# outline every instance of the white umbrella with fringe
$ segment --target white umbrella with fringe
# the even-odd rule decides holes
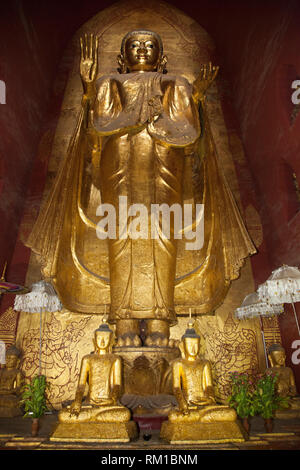
[[[43,280],[36,283],[32,284],[30,292],[24,295],[16,295],[14,303],[14,310],[19,311],[30,313],[40,313],[40,327],[39,350],[39,373],[41,376],[41,364],[42,342],[42,313],[46,311],[49,312],[54,312],[62,310],[62,305],[52,285]]]
[[[235,316],[239,319],[247,319],[264,316],[267,317],[280,314],[284,311],[283,304],[272,304],[265,300],[260,300],[257,292],[254,292],[247,295],[244,300],[240,307],[235,310]]]
[[[294,303],[300,301],[300,271],[297,267],[293,267],[286,265],[284,265],[273,271],[270,277],[262,284],[258,288],[257,292],[260,300],[274,304],[292,303],[292,305],[299,336],[300,336],[300,329],[296,311],[295,308]]]

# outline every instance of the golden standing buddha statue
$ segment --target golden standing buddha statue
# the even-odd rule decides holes
[[[280,396],[289,398],[289,409],[280,410],[276,412],[276,417],[281,418],[289,418],[300,417],[300,397],[298,396],[296,386],[294,374],[291,368],[286,366],[286,355],[285,350],[282,345],[277,343],[271,345],[268,349],[268,358],[271,366],[267,370],[268,373],[276,374],[277,378],[276,388],[277,392]]]
[[[20,362],[20,350],[13,346],[8,348],[6,355],[6,367],[0,369],[0,417],[13,417],[23,415],[22,411],[19,405],[21,389],[24,383],[24,377],[19,368]]]
[[[101,200],[117,208],[121,197],[125,197],[128,205],[143,204],[149,215],[147,224],[151,222],[151,204],[181,204],[185,149],[195,143],[200,134],[200,124],[190,85],[184,78],[163,74],[166,63],[161,39],[156,33],[148,31],[132,31],[123,38],[119,60],[120,74],[101,77],[95,84],[95,99],[92,111],[92,129],[106,141],[101,154],[100,176]],[[110,322],[116,322],[118,346],[130,345],[137,347],[139,339],[139,320],[147,320],[147,331],[146,346],[168,346],[169,326],[176,323],[174,304],[174,287],[177,241],[172,230],[169,239],[159,238],[135,239],[119,236],[115,239],[109,239],[111,295]],[[121,222],[119,217],[116,223],[119,235]],[[210,77],[211,82],[216,74],[215,68]],[[87,75],[82,73],[83,83],[87,81]],[[132,339],[131,345],[128,338]]]
[[[173,391],[178,403],[178,408],[170,412],[168,416],[168,422],[163,423],[161,434],[162,438],[174,443],[217,442],[238,442],[244,440],[244,435],[238,422],[236,411],[227,406],[216,404],[214,393],[211,366],[208,361],[200,357],[200,337],[192,326],[190,322],[188,328],[182,338],[182,343],[180,348],[182,357],[174,361],[172,365],[173,383]]]
[[[44,276],[52,280],[64,306],[71,311],[101,313],[104,305],[110,304],[109,322],[116,324],[117,346],[141,347],[140,330],[141,319],[147,322],[145,347],[169,347],[169,328],[177,322],[174,301],[176,291],[184,305],[194,305],[198,314],[214,311],[223,301],[232,280],[237,278],[244,259],[255,251],[228,186],[220,170],[204,104],[205,93],[215,79],[218,69],[210,64],[203,65],[197,81],[190,83],[186,78],[166,72],[167,61],[160,36],[152,31],[130,31],[122,40],[118,71],[97,77],[98,57],[98,39],[92,35],[81,38],[80,73],[84,89],[81,112],[69,150],[58,172],[53,188],[40,213],[27,245],[41,256]],[[166,207],[182,206],[184,201],[192,201],[193,211],[197,203],[205,205],[204,246],[193,252],[184,249],[184,240],[176,239],[173,219],[169,237],[164,237],[159,226],[157,238],[151,236],[151,208],[153,204]],[[119,213],[120,201],[126,200],[127,208],[142,204],[147,211],[148,238],[134,238],[123,232]],[[103,240],[96,236],[97,220],[95,216],[100,193],[101,204],[113,206],[116,211],[116,236]],[[127,211],[126,222],[134,222],[134,216]],[[181,272],[177,273],[179,251],[181,262]],[[188,300],[186,292],[193,292]]]
[[[121,358],[111,353],[113,333],[105,321],[95,332],[94,341],[95,353],[83,356],[75,399],[71,405],[64,408],[59,412],[59,425],[50,439],[55,440],[67,439],[80,441],[84,439],[100,441],[106,441],[127,442],[136,435],[136,424],[130,420],[130,411],[119,403],[119,398],[122,388],[122,362]],[[86,399],[82,404],[87,384],[88,392]]]

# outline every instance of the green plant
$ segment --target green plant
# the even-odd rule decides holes
[[[258,376],[255,389],[253,396],[253,404],[255,409],[255,413],[261,415],[265,419],[269,419],[274,417],[276,410],[289,407],[289,402],[287,397],[282,397],[278,395],[276,390],[277,374],[265,373],[259,376]]]
[[[25,412],[24,417],[29,416],[33,418],[40,418],[44,413],[47,410],[45,393],[47,386],[46,377],[43,375],[37,375],[32,379],[30,383],[25,385],[22,391],[21,404],[24,405]]]
[[[253,402],[253,382],[251,377],[249,377],[247,373],[241,373],[235,372],[230,375],[231,385],[231,394],[229,398],[229,405],[236,410],[238,416],[242,418],[247,418],[250,416],[254,416],[255,412],[255,408]]]

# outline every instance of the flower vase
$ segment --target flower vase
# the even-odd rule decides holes
[[[266,432],[269,433],[271,433],[273,430],[273,418],[265,418],[264,423]]]
[[[33,418],[32,421],[31,433],[33,437],[36,437],[38,433],[39,427],[39,418]]]
[[[247,417],[243,418],[242,419],[242,423],[243,427],[247,433],[248,435],[250,431],[250,425],[249,418]]]

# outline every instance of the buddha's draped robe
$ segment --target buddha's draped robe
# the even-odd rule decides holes
[[[73,311],[103,313],[103,304],[110,304],[110,322],[120,319],[147,319],[154,318],[167,320],[173,325],[176,321],[174,304],[195,306],[198,313],[211,312],[223,301],[232,279],[237,278],[244,259],[255,250],[245,228],[229,188],[219,167],[213,142],[205,114],[200,125],[199,112],[192,95],[192,86],[185,78],[154,72],[103,75],[96,83],[97,94],[87,113],[84,105],[66,157],[62,163],[52,190],[42,210],[27,244],[40,255],[44,264],[44,274],[53,281],[64,306]],[[163,238],[160,223],[156,238],[151,237],[151,204],[182,205],[184,201],[191,204],[204,203],[204,245],[196,251],[185,250],[185,240],[175,240],[172,222],[169,238]],[[119,233],[119,198],[125,196],[128,208],[134,204],[143,204],[147,211],[148,238],[134,238]],[[96,209],[100,201],[116,208],[116,239],[99,240],[96,235]],[[153,120],[153,102],[163,106],[159,118]],[[89,148],[89,133],[97,140],[98,150]],[[90,115],[90,123],[88,132],[85,123],[85,113]],[[128,226],[136,221],[136,217],[127,217]]]
[[[151,209],[153,204],[182,204],[183,199],[184,147],[193,144],[199,136],[200,130],[198,114],[191,96],[191,87],[185,79],[170,77],[165,78],[161,73],[148,72],[104,77],[98,83],[98,93],[94,107],[93,124],[97,132],[104,137],[99,176],[102,202],[112,204],[116,209],[118,234],[122,233],[119,222],[119,196],[126,197],[128,208],[133,204],[144,204],[148,231],[146,237],[135,239],[129,236],[125,239],[109,239],[111,299],[111,320],[131,318],[141,319],[152,318],[164,319],[174,323],[176,319],[174,308],[174,285],[176,265],[176,240],[171,226],[169,238],[164,238],[161,232],[156,240],[151,234]],[[160,118],[151,122],[151,100],[156,97],[162,98],[163,112]],[[132,220],[128,220],[128,227]]]

